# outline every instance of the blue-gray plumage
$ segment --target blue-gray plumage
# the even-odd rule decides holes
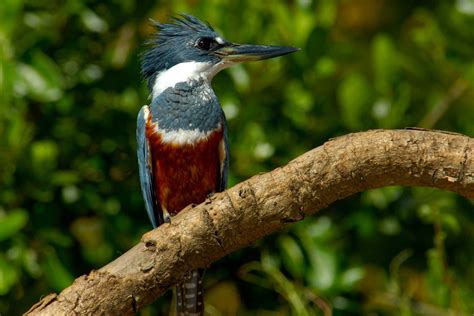
[[[153,47],[144,54],[142,65],[142,74],[151,92],[152,98],[151,104],[143,106],[139,113],[137,121],[137,152],[141,187],[147,212],[154,228],[169,220],[189,204],[203,202],[209,194],[226,190],[229,159],[229,151],[226,119],[211,85],[211,80],[221,70],[241,62],[270,58],[294,52],[295,48],[280,46],[246,45],[231,43],[215,32],[211,26],[189,15],[182,15],[170,24],[154,24],[160,32],[152,42]],[[177,286],[177,315],[202,315],[204,310],[203,302],[202,275],[203,270],[195,270],[190,273],[183,283]]]
[[[153,180],[149,143],[146,137],[146,122],[144,118],[145,116],[145,107],[143,107],[139,112],[137,120],[137,130],[136,134],[137,140],[137,156],[139,168],[139,174],[142,193],[144,198],[145,206],[151,222],[154,228],[163,222],[162,215],[156,195],[155,186]]]
[[[187,130],[198,129],[203,132],[211,131],[218,127],[222,120],[222,109],[216,96],[209,83],[202,79],[179,83],[173,88],[167,88],[156,98],[151,102],[151,109],[153,116],[153,122],[158,124],[159,128],[168,131],[175,131],[180,129]],[[203,95],[207,96],[203,101]]]

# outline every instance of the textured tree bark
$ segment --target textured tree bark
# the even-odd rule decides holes
[[[77,278],[74,283],[59,294],[49,294],[30,309],[26,314],[37,315],[88,314],[132,314],[180,281],[187,272],[196,268],[207,267],[213,262],[231,252],[249,245],[265,236],[317,212],[335,201],[365,190],[390,185],[417,186],[430,186],[455,192],[469,199],[474,199],[474,139],[460,134],[413,129],[388,131],[377,130],[347,135],[330,140],[323,145],[268,173],[253,177],[222,193],[217,194],[205,202],[195,207],[189,207],[174,218],[172,224],[165,224],[143,236],[141,242],[111,263],[98,270]]]

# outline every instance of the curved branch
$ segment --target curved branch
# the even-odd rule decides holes
[[[266,235],[282,229],[289,223],[301,220],[306,216],[314,214],[335,201],[365,190],[389,185],[422,186],[435,187],[455,192],[474,200],[474,139],[463,135],[437,131],[415,130],[376,130],[338,137],[271,172],[253,177],[193,208],[189,207],[174,218],[172,224],[165,224],[143,236],[141,242],[124,254],[99,270],[76,279],[73,284],[58,295],[50,294],[30,309],[27,314],[41,315],[80,314],[133,314],[139,308],[149,303],[181,280],[189,270],[208,266],[213,262],[229,253],[253,243]]]

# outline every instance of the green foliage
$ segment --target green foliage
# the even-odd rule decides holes
[[[6,239],[10,238],[24,227],[28,219],[28,215],[25,210],[19,209],[15,209],[17,210],[13,210],[6,214],[5,213],[1,214],[0,221],[0,241],[6,240]]]
[[[361,0],[351,1],[177,1],[166,3],[151,1],[57,1],[3,0],[0,5],[0,315],[19,315],[45,294],[65,288],[75,277],[102,266],[131,247],[149,227],[139,187],[135,155],[135,126],[137,110],[148,101],[146,88],[139,75],[139,55],[152,31],[147,18],[163,21],[176,12],[188,12],[209,21],[230,40],[238,42],[294,45],[302,51],[277,59],[235,67],[218,75],[213,84],[228,118],[231,153],[230,185],[257,173],[270,170],[335,136],[358,130],[415,126],[448,130],[474,136],[474,5],[471,0],[423,2]],[[327,212],[288,227],[288,230],[215,263],[206,275],[209,314],[265,314],[323,315],[332,309],[335,315],[371,314],[376,315],[468,315],[474,313],[474,203],[447,192],[423,188],[388,187],[363,193],[331,206]],[[169,312],[169,295],[142,311],[143,315]]]

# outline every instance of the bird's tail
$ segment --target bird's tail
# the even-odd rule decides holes
[[[193,270],[187,279],[182,283],[176,286],[176,299],[177,303],[176,308],[176,316],[199,316],[204,314],[203,288],[202,284],[202,280],[204,271],[202,268],[198,270]]]

